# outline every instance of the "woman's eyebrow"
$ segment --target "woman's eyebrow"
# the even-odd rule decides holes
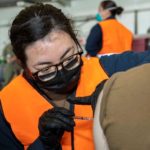
[[[60,60],[64,58],[68,53],[69,51],[73,49],[74,51],[74,47],[72,46],[68,48],[67,48],[65,52],[60,58]]]
[[[49,61],[44,61],[40,62],[40,61],[36,63],[33,67],[37,68],[36,67],[38,66],[43,65],[53,65],[53,63]],[[67,48],[65,52],[60,58],[60,60],[64,58],[68,53],[70,50],[74,49],[74,47],[72,46],[68,48]]]
[[[43,65],[48,64],[52,64],[52,62],[48,61],[42,61],[44,62],[39,62],[33,66]]]
[[[40,69],[39,67],[43,65],[52,65],[52,62],[47,61],[49,62],[45,61],[46,62],[39,62],[36,64],[32,66],[37,70],[41,70]]]

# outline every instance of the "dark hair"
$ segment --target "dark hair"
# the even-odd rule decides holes
[[[125,9],[121,8],[123,7],[117,6],[115,2],[110,0],[105,0],[100,3],[102,4],[100,4],[103,9],[107,9],[115,7],[117,8],[110,10],[110,11],[112,15],[113,16],[120,15],[123,11]]]
[[[14,52],[17,57],[22,63],[24,65],[26,65],[26,63],[25,48],[31,43],[43,38],[43,37],[54,30],[61,30],[69,34],[76,44],[77,46],[81,47],[72,28],[71,21],[71,20],[66,17],[62,12],[61,10],[51,5],[47,4],[38,3],[38,4],[33,5],[24,9],[17,15],[12,24],[10,31],[10,38],[13,49]]]

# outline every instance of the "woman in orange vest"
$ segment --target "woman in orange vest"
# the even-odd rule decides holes
[[[88,54],[92,56],[99,56],[107,54],[117,53],[121,53],[125,51],[128,51],[132,49],[132,36],[133,38],[131,31],[129,31],[126,27],[116,20],[116,15],[120,15],[122,13],[123,9],[123,8],[116,5],[116,3],[110,0],[106,0],[101,2],[97,13],[96,18],[98,22],[91,30],[91,31],[87,39],[86,46],[86,48],[85,48]]]
[[[15,17],[10,30],[10,38],[14,53],[24,70],[24,72],[11,81],[0,93],[0,149],[5,150],[70,150],[94,150],[92,130],[93,122],[93,112],[91,106],[95,101],[104,83],[110,76],[116,72],[125,70],[143,63],[150,62],[150,51],[139,53],[128,52],[120,55],[105,56],[100,59],[92,57],[90,58],[81,57],[82,52],[81,47],[74,33],[69,19],[63,14],[61,10],[51,5],[45,4],[37,4],[25,8]],[[78,98],[77,103],[79,104],[73,104],[76,98]],[[72,98],[74,95],[74,101]]]

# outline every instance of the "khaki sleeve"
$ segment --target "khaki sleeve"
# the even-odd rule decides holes
[[[100,115],[99,119],[101,125],[108,144],[110,150],[149,150],[150,148],[149,144],[150,134],[150,77],[150,64],[146,64],[135,68],[125,72],[115,74],[107,81],[103,89],[103,95],[100,107]]]

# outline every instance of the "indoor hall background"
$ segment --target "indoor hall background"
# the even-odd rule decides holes
[[[17,0],[0,0],[0,56],[3,49],[8,42],[9,44],[8,32],[9,34],[9,29],[11,22],[16,14],[24,7],[33,3],[34,2],[41,1],[47,3],[51,3],[60,8],[75,21],[74,22],[75,27],[78,31],[78,36],[82,44],[84,45],[87,35],[88,35],[91,28],[96,22],[95,17],[100,0],[92,0],[94,1],[88,0],[23,0],[25,1]],[[122,16],[121,16],[117,19],[121,22],[128,28],[136,35],[141,36],[145,35],[150,27],[150,1],[148,0],[114,0],[118,3],[117,4],[122,6],[126,9]]]

